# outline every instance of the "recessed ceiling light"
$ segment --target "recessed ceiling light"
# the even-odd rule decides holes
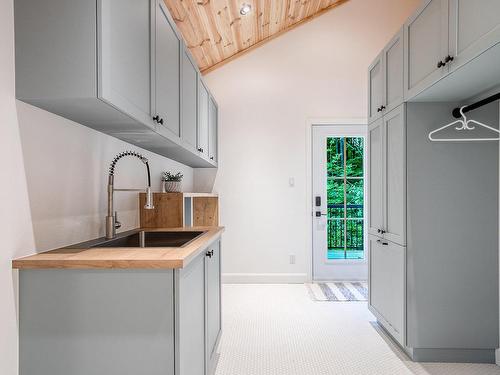
[[[251,10],[251,5],[246,3],[241,4],[240,13],[242,15],[247,15]]]

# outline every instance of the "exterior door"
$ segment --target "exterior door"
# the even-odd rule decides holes
[[[313,279],[318,280],[366,280],[367,274],[365,251],[365,229],[366,225],[365,216],[365,148],[366,126],[360,125],[348,125],[344,126],[313,126],[313,193],[312,200],[313,210],[312,214],[313,236]]]

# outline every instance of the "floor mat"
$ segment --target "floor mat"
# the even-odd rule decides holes
[[[367,301],[368,295],[367,282],[357,281],[348,282],[344,281],[342,282],[318,282],[305,284],[308,289],[311,299],[315,301],[337,302],[356,301]]]

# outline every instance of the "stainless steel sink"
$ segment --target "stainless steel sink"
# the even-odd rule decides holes
[[[102,238],[77,244],[70,247],[74,249],[83,248],[107,247],[112,248],[142,247],[146,248],[157,247],[184,247],[192,241],[205,233],[204,231],[139,231],[135,230],[118,234],[116,238],[110,239]]]

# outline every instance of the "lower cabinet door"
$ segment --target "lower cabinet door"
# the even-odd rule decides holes
[[[217,351],[217,346],[219,335],[221,331],[221,297],[220,250],[220,242],[218,241],[209,247],[208,250],[206,260],[206,291],[207,295],[206,299],[207,307],[207,354],[207,373],[209,374],[213,373]]]
[[[177,301],[176,308],[176,317],[177,321],[176,334],[176,342],[178,346],[177,356],[176,375],[201,375],[205,374],[205,278],[204,253],[190,263],[187,268],[179,270],[176,279],[176,297]]]
[[[406,253],[406,248],[375,236],[369,236],[369,244],[370,248],[369,257],[369,291],[370,293],[369,304],[370,309],[388,332],[403,346],[405,346],[405,301],[406,279],[405,269]]]

